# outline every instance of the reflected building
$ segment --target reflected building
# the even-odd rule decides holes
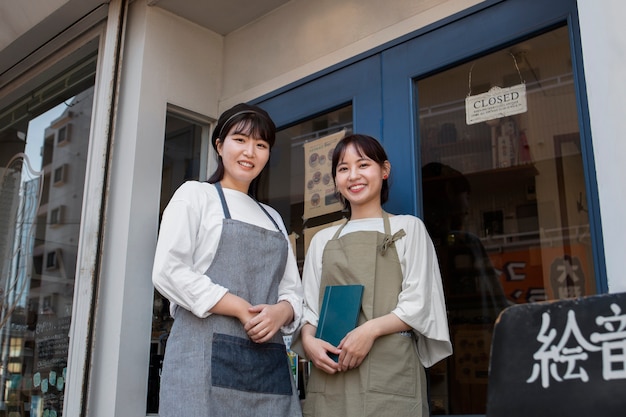
[[[0,142],[4,152],[6,143],[11,143],[12,158],[5,163],[2,173],[0,211],[4,218],[13,220],[2,224],[7,230],[0,242],[2,274],[0,278],[2,293],[1,351],[2,365],[0,369],[2,386],[0,407],[9,412],[29,412],[33,415],[41,415],[43,410],[54,410],[60,416],[62,412],[66,374],[79,233],[93,95],[93,87],[65,102],[66,109],[42,132],[5,131],[4,138]],[[29,150],[37,147],[39,141],[40,153]]]

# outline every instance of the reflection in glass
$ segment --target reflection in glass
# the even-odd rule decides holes
[[[418,81],[416,87],[419,106],[419,138],[421,147],[424,220],[436,246],[444,281],[454,353],[450,359],[431,370],[433,414],[485,414],[490,345],[494,322],[501,311],[509,305],[595,294],[596,289],[586,204],[586,190],[567,27],[563,27]],[[525,84],[527,109],[518,113],[496,114],[476,124],[466,118],[465,100],[470,92],[472,96],[490,91],[494,87],[509,88]]]
[[[14,123],[8,123],[0,128],[0,295],[1,314],[0,319],[1,354],[0,373],[0,414],[40,416],[47,412],[62,415],[71,319],[79,235],[93,96],[93,87],[62,100],[59,96],[55,102],[60,104],[33,118],[30,114],[21,112],[18,106],[6,110],[3,114],[13,116]]]

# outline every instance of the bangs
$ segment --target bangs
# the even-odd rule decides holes
[[[344,138],[339,142],[334,151],[332,165],[333,163],[333,175],[335,174],[337,165],[343,160],[347,148],[352,145],[360,158],[367,158],[379,164],[384,163],[387,159],[386,153],[378,141],[364,135],[354,134]]]
[[[275,138],[274,128],[267,123],[263,118],[253,114],[250,114],[241,120],[235,123],[231,129],[232,133],[245,135],[252,138],[258,138],[268,143],[271,148],[274,144]]]

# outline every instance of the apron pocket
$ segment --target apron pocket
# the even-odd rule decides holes
[[[380,338],[375,342],[370,352],[368,385],[370,391],[414,397],[416,395],[419,383],[417,371],[417,356],[414,338],[398,334],[392,334]]]
[[[213,338],[211,360],[211,384],[215,386],[250,392],[288,395],[292,395],[291,375],[285,346],[278,343],[272,343],[258,344],[246,339],[224,334],[214,333]]]

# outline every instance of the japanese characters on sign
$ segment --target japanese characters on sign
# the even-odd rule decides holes
[[[618,304],[610,304],[611,315],[596,317],[596,323],[601,330],[586,336],[581,330],[577,322],[575,310],[567,311],[567,320],[564,329],[560,332],[556,329],[550,327],[550,314],[545,311],[542,315],[542,324],[537,339],[542,345],[533,356],[536,362],[533,366],[532,373],[526,383],[533,383],[540,380],[543,388],[548,388],[552,379],[556,382],[577,379],[583,382],[590,382],[590,377],[585,368],[590,355],[601,354],[602,372],[602,378],[606,381],[616,379],[626,379],[626,314]],[[565,364],[560,370],[557,364]]]
[[[487,416],[515,416],[574,415],[623,416],[626,405],[626,312],[626,293],[590,296],[550,302],[517,305],[504,310],[496,325],[493,338],[489,376]]]

